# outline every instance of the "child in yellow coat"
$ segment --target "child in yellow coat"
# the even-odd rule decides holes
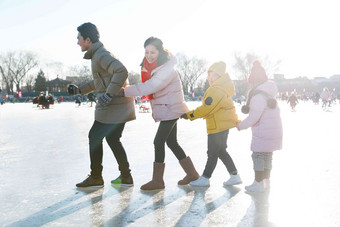
[[[201,177],[194,181],[190,182],[190,186],[207,187],[211,186],[209,180],[216,166],[218,158],[221,160],[226,167],[231,177],[223,184],[226,186],[241,184],[242,182],[234,163],[232,159],[226,150],[227,146],[227,140],[230,128],[236,127],[237,123],[239,123],[234,104],[231,97],[234,95],[235,91],[234,85],[227,72],[226,71],[226,64],[221,61],[213,64],[208,70],[208,81],[210,86],[205,93],[202,101],[202,105],[193,110],[182,115],[181,118],[193,120],[200,118],[206,119],[206,123],[208,136],[208,149],[207,153],[208,157],[204,171]]]

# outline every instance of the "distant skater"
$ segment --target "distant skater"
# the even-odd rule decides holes
[[[323,110],[326,110],[330,99],[330,93],[328,88],[326,87],[325,87],[320,95],[320,97],[322,101],[322,106]]]
[[[79,108],[81,105],[81,101],[82,103],[81,99],[82,101],[81,95],[77,95],[75,101],[75,102],[78,106]]]
[[[254,182],[250,185],[245,187],[246,190],[250,192],[263,192],[270,187],[270,175],[272,168],[272,161],[273,151],[282,149],[282,135],[283,137],[282,124],[280,114],[280,110],[275,99],[278,89],[274,82],[269,81],[265,71],[259,61],[254,61],[248,80],[251,87],[248,96],[247,104],[242,108],[242,112],[249,115],[237,126],[240,131],[252,127],[252,135],[251,146],[253,165],[255,176]]]
[[[293,91],[288,99],[287,103],[289,103],[291,107],[291,110],[294,111],[295,111],[295,106],[296,108],[297,103],[299,103],[297,98],[294,92]]]
[[[90,105],[92,108],[93,102],[96,103],[96,95],[95,97],[94,93],[89,93],[87,96],[88,102],[90,102]]]

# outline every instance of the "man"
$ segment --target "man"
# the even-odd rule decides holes
[[[90,165],[91,173],[83,182],[76,184],[77,187],[103,187],[104,183],[102,176],[102,167],[103,149],[102,142],[104,137],[113,152],[119,166],[120,176],[110,183],[129,186],[133,186],[133,180],[131,175],[126,153],[120,141],[124,127],[126,122],[136,119],[134,101],[133,97],[130,98],[117,96],[122,88],[128,84],[128,74],[127,70],[122,63],[113,56],[103,45],[99,40],[100,36],[97,27],[91,23],[84,23],[77,28],[78,32],[78,44],[83,52],[86,52],[83,59],[91,59],[91,64],[93,80],[78,87],[75,85],[69,85],[68,90],[71,95],[86,94],[96,91],[98,96],[98,102],[95,109],[95,120],[89,134]]]

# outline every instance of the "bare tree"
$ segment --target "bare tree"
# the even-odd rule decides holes
[[[10,69],[11,69],[13,64],[14,58],[14,54],[13,52],[9,52],[4,56],[0,56],[0,70],[3,81],[5,83],[6,89],[9,94],[13,94],[14,92],[14,82],[13,75]]]
[[[259,59],[262,65],[266,71],[267,75],[270,77],[274,74],[279,71],[280,67],[280,66],[282,62],[281,60],[277,60],[273,61],[269,56],[265,56],[264,58]]]
[[[17,91],[20,91],[20,85],[22,81],[29,71],[31,70],[38,65],[37,56],[30,52],[20,52],[18,53],[14,52],[10,52],[5,55],[5,56],[1,58],[1,62],[0,64],[3,65],[0,70],[3,78],[6,84],[6,86],[10,93],[14,92],[13,87],[14,83]]]
[[[34,85],[35,79],[33,75],[27,75],[27,76],[24,82],[26,89],[27,92],[32,92],[34,89]]]
[[[281,63],[281,60],[273,61],[267,56],[263,57],[262,58],[253,53],[248,53],[244,56],[238,53],[236,53],[235,55],[234,53],[235,63],[233,66],[237,74],[237,78],[240,80],[235,83],[236,91],[237,92],[235,93],[244,95],[247,93],[248,87],[247,79],[250,73],[253,61],[257,59],[261,62],[261,64],[264,68],[268,76],[272,75],[274,73],[279,70],[279,67]]]
[[[20,91],[20,84],[25,77],[27,76],[27,73],[38,65],[38,61],[36,55],[32,53],[28,52],[20,52],[19,55],[17,60],[18,60],[17,64],[16,71],[14,71],[14,83],[15,81],[17,91]]]
[[[88,82],[92,80],[93,80],[93,78],[91,70],[87,65],[83,65],[81,66],[77,65],[69,68],[69,72],[71,77],[73,77],[73,82],[77,84],[80,84]]]
[[[244,56],[242,56],[238,53],[234,54],[235,62],[234,66],[233,67],[238,73],[238,77],[240,80],[244,80],[246,81],[248,77],[249,76],[253,61],[257,59],[261,62],[261,64],[264,68],[268,76],[269,76],[278,71],[281,63],[281,60],[273,61],[268,57],[270,56],[260,57],[253,53],[248,53]]]
[[[177,69],[179,73],[183,88],[184,94],[189,94],[189,92],[193,92],[197,81],[202,74],[206,71],[206,67],[207,63],[205,59],[200,59],[196,57],[190,58],[184,54],[180,53],[176,55],[178,60]]]
[[[205,92],[208,88],[210,86],[208,81],[205,77],[205,79],[202,79],[197,82],[197,85],[195,89],[194,90],[195,94],[204,95]]]
[[[141,81],[141,75],[138,73],[132,71],[128,73],[128,76],[129,84],[133,85],[134,84],[140,83]]]
[[[237,78],[241,80],[247,81],[248,76],[249,76],[252,64],[253,61],[259,58],[254,54],[253,53],[249,53],[244,56],[242,56],[238,53],[235,53],[234,56],[235,60],[235,64],[233,66],[237,73]]]
[[[65,67],[64,63],[57,61],[47,61],[49,62],[45,62],[41,67],[42,70],[44,71],[45,77],[48,80],[50,80],[50,76],[51,77],[55,78],[53,77],[57,76],[62,78],[65,74]]]

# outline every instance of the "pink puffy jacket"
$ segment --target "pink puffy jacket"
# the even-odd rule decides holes
[[[152,115],[155,121],[159,121],[172,120],[180,117],[184,113],[188,112],[189,110],[184,101],[184,97],[182,89],[182,85],[178,74],[174,67],[177,61],[175,56],[170,56],[169,61],[153,70],[151,74],[151,78],[146,82],[133,85],[126,87],[124,91],[126,96],[142,96],[146,95],[153,94],[153,98],[150,102],[152,110]]]
[[[252,132],[251,151],[256,152],[270,152],[282,149],[282,142],[283,132],[281,119],[280,114],[280,110],[277,105],[276,108],[272,109],[267,106],[267,98],[262,94],[257,94],[251,99],[249,107],[250,111],[248,117],[245,119],[238,125],[239,129],[247,129],[248,127],[252,127]],[[278,90],[274,82],[270,81],[267,81],[257,87],[256,90],[261,90],[267,93],[272,97],[275,98]]]

